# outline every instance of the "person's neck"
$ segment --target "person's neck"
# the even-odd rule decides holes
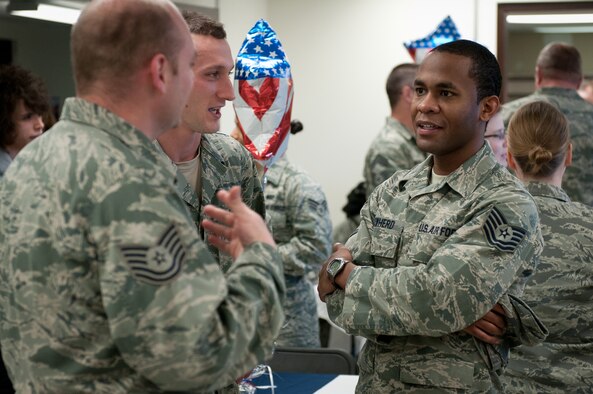
[[[521,174],[517,173],[517,177],[525,184],[532,182],[536,182],[543,183],[556,186],[560,188],[562,187],[562,180],[565,169],[559,169],[549,176],[547,177],[538,177]]]
[[[575,83],[563,80],[555,79],[544,79],[535,85],[537,89],[551,87],[555,87],[568,89],[577,90],[579,86],[575,85]]]
[[[169,130],[158,137],[157,140],[163,150],[173,161],[177,163],[190,161],[196,157],[201,141],[202,134],[194,132],[182,122],[178,127]]]
[[[15,149],[10,146],[7,146],[3,148],[5,150],[12,160],[14,160],[15,156],[18,154],[19,150]]]
[[[396,105],[392,110],[391,117],[403,124],[413,137],[415,135],[413,123],[409,108],[404,108],[400,105]]]

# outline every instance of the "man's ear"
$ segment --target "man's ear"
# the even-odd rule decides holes
[[[411,103],[413,99],[414,93],[414,91],[412,87],[407,85],[404,85],[402,89],[402,96],[405,100],[407,103]]]
[[[150,79],[154,88],[158,91],[162,93],[166,92],[166,82],[167,77],[166,73],[167,69],[170,65],[166,57],[162,54],[158,53],[159,54],[154,55],[150,62],[149,67]]]
[[[500,104],[499,97],[492,95],[494,96],[489,96],[482,99],[480,105],[480,120],[484,121],[488,121],[498,111]]]

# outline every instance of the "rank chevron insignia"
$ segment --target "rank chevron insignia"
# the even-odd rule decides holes
[[[120,249],[129,268],[135,277],[144,282],[158,285],[166,283],[175,278],[181,269],[185,258],[185,250],[175,226],[171,225],[165,231],[156,245],[150,247],[142,246],[120,246]]]
[[[509,225],[504,216],[496,207],[493,207],[486,220],[483,227],[488,243],[503,252],[513,252],[526,234],[526,230],[515,226]]]

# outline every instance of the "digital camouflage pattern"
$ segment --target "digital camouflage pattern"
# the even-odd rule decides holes
[[[533,101],[545,101],[553,105],[565,115],[569,122],[571,139],[573,147],[573,164],[567,168],[563,178],[562,186],[572,201],[584,203],[593,207],[593,105],[582,99],[574,89],[554,87],[545,87],[537,90],[530,95],[503,105],[502,112],[504,123],[506,128],[513,113],[523,105]]]
[[[208,392],[226,385],[270,356],[275,338],[283,321],[282,303],[284,298],[283,272],[275,248],[259,243],[250,245],[225,275],[198,236],[195,225],[174,184],[175,174],[167,169],[162,157],[147,138],[132,126],[103,108],[80,99],[67,99],[61,119],[52,129],[22,150],[9,169],[0,186],[0,302],[0,327],[2,354],[18,393],[105,393]]]
[[[542,242],[538,227],[538,214],[532,198],[516,178],[496,162],[486,143],[481,150],[441,181],[431,184],[432,156],[411,170],[398,172],[375,190],[361,211],[361,223],[357,232],[347,243],[356,264],[361,266],[351,272],[345,291],[338,290],[327,298],[328,311],[331,319],[351,334],[364,336],[368,339],[359,358],[360,379],[356,391],[362,393],[426,392],[496,392],[502,387],[498,377],[504,365],[503,352],[508,349],[511,337],[498,348],[476,345],[477,339],[460,331],[485,315],[498,302],[508,301],[508,294],[520,294],[526,280],[535,269]],[[484,347],[492,353],[492,358],[484,358]]]
[[[287,289],[284,307],[286,318],[285,323],[277,340],[277,346],[310,347],[320,347],[319,330],[316,302],[316,295],[312,283],[307,279],[307,275],[318,271],[331,252],[332,229],[326,199],[320,185],[306,173],[291,163],[285,157],[278,160],[266,173],[267,181],[264,192],[266,200],[266,209],[270,217],[270,223],[276,243],[284,265],[284,271]]]
[[[544,247],[537,270],[527,284],[523,298],[533,309],[551,332],[545,342],[535,347],[520,347],[513,349],[510,362],[503,378],[505,392],[528,393],[592,393],[593,386],[593,209],[580,203],[572,203],[564,191],[556,186],[536,182],[527,184],[528,191],[533,195],[539,211]]]
[[[177,190],[187,204],[201,237],[208,246],[210,252],[220,264],[223,272],[227,272],[232,264],[232,258],[227,254],[222,253],[215,247],[209,243],[200,224],[203,218],[203,207],[210,204],[223,208],[225,207],[216,196],[217,191],[223,189],[229,189],[234,186],[240,186],[243,202],[265,219],[265,203],[262,186],[258,176],[254,160],[251,155],[240,143],[229,136],[221,133],[202,134],[201,138],[200,149],[201,198],[178,170],[174,162],[170,161],[156,140],[154,144],[169,163],[173,171],[177,172]]]
[[[386,124],[375,138],[371,144],[365,158],[364,177],[367,189],[367,196],[369,196],[376,187],[390,177],[397,171],[402,170],[408,170],[420,163],[426,158],[426,154],[419,149],[415,143],[415,139],[410,132],[402,123],[390,116],[386,120]]]

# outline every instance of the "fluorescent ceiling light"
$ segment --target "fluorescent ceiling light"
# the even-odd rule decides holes
[[[568,34],[575,33],[593,33],[593,26],[546,26],[546,27],[543,26],[539,27],[534,27],[533,29],[536,33],[551,34],[560,34],[564,33]]]
[[[77,20],[82,10],[70,8],[46,4],[39,4],[37,11],[12,11],[11,14],[13,15],[50,21],[68,24],[74,24]]]
[[[506,18],[507,23],[514,24],[568,24],[589,23],[593,23],[593,14],[532,14],[530,15],[507,15]]]

